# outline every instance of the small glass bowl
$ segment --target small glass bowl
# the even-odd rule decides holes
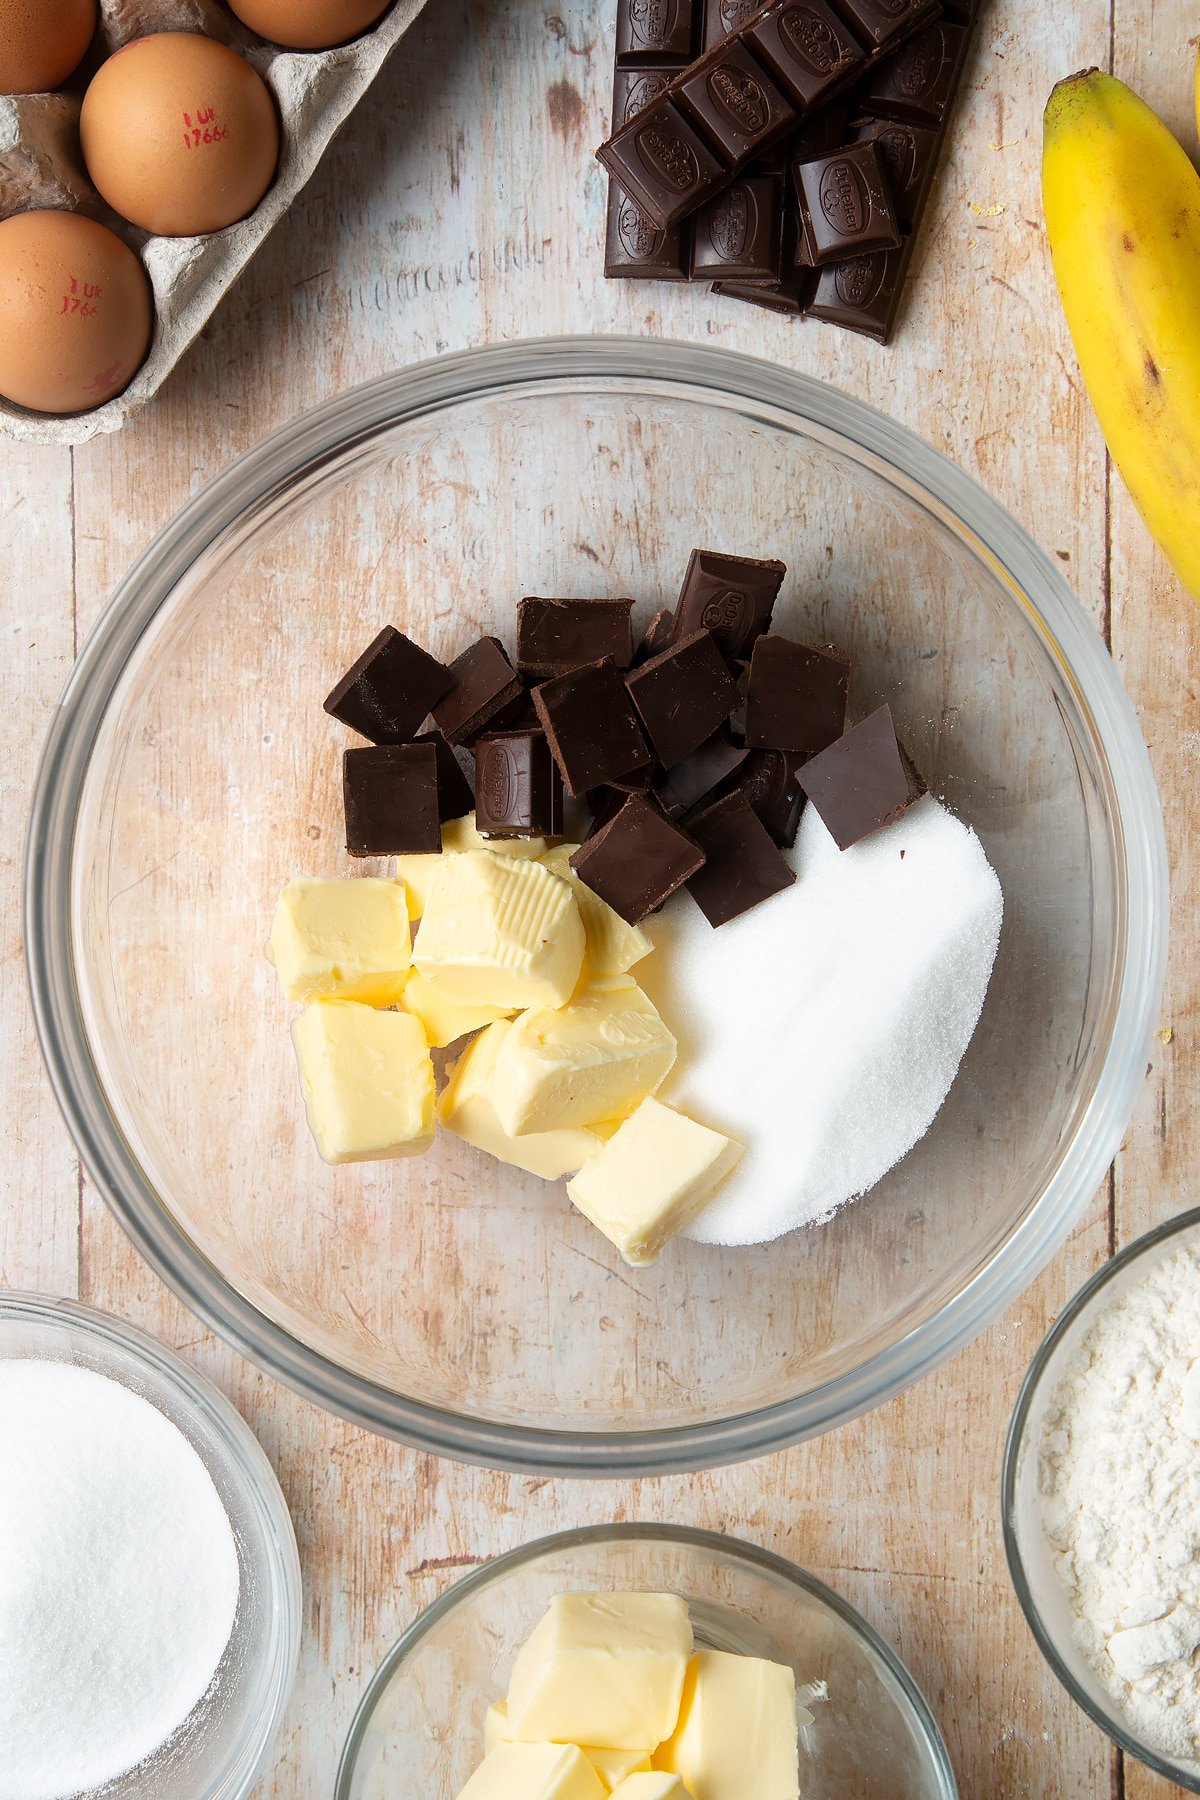
[[[48,736],[28,837],[26,935],[35,1016],[55,1092],[95,1185],[153,1267],[198,1314],[244,1354],[321,1406],[443,1456],[544,1474],[653,1475],[758,1456],[853,1417],[932,1369],[1008,1305],[1043,1265],[1095,1192],[1128,1124],[1157,1021],[1166,944],[1166,859],[1157,793],[1136,718],[1103,642],[1049,560],[976,484],[897,423],[801,374],[712,349],[651,341],[588,339],[505,345],[436,359],[339,398],[251,452],[191,502],[130,574],[82,652]],[[317,1157],[305,1124],[285,1004],[262,952],[280,889],[297,874],[347,874],[339,768],[348,735],[321,711],[330,684],[386,622],[448,659],[482,631],[511,638],[520,595],[632,595],[638,626],[674,597],[694,545],[786,560],[775,630],[850,653],[855,717],[886,701],[930,787],[980,838],[1005,894],[1005,925],[983,1016],[948,1098],[923,1141],[869,1193],[822,1226],[742,1251],[675,1241],[655,1269],[631,1271],[559,1191],[444,1134],[424,1157],[329,1169]]]
[[[1143,1279],[1149,1268],[1188,1242],[1200,1241],[1200,1207],[1183,1213],[1133,1241],[1104,1265],[1081,1288],[1059,1316],[1036,1353],[1021,1388],[1009,1430],[1002,1474],[1003,1528],[1008,1565],[1018,1599],[1040,1650],[1069,1695],[1122,1750],[1190,1792],[1200,1794],[1200,1763],[1176,1761],[1144,1743],[1132,1729],[1075,1642],[1069,1604],[1054,1569],[1051,1549],[1041,1529],[1038,1490],[1038,1450],[1047,1410],[1070,1361],[1095,1322],[1098,1313]]]
[[[900,1660],[852,1606],[810,1574],[774,1554],[737,1539],[686,1527],[631,1523],[579,1529],[543,1538],[490,1562],[449,1589],[421,1614],[384,1660],[363,1698],[350,1731],[337,1778],[334,1800],[394,1800],[394,1795],[420,1795],[421,1800],[453,1800],[481,1759],[486,1705],[503,1696],[512,1660],[557,1592],[614,1590],[676,1592],[688,1600],[698,1643],[791,1664],[799,1686],[824,1681],[828,1697],[812,1702],[813,1722],[801,1734],[801,1790],[833,1800],[886,1792],[889,1800],[956,1800],[957,1787],[945,1745],[925,1699]]]
[[[244,1420],[216,1388],[161,1343],[118,1318],[72,1301],[18,1292],[0,1292],[0,1358],[34,1358],[69,1363],[104,1375],[144,1398],[176,1426],[203,1461],[230,1518],[239,1558],[240,1593],[233,1631],[209,1691],[176,1732],[153,1756],[103,1788],[107,1800],[245,1800],[266,1766],[293,1684],[301,1629],[301,1576],[292,1520],[270,1463]]]

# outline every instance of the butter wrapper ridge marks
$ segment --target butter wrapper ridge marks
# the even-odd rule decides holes
[[[68,208],[103,220],[141,256],[153,290],[157,323],[149,355],[136,377],[119,396],[90,412],[64,417],[33,414],[0,400],[0,432],[12,438],[41,443],[75,444],[117,430],[152,398],[316,168],[331,141],[427,1],[397,0],[374,28],[345,46],[319,52],[290,52],[262,42],[211,0],[101,0],[100,41],[109,54],[139,35],[166,30],[202,31],[242,53],[266,82],[278,106],[282,137],[280,163],[274,182],[251,216],[226,230],[195,238],[152,237],[110,216],[84,174],[77,134],[83,82],[52,95],[0,96],[0,216],[35,208]]]

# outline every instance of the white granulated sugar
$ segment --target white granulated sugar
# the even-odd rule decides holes
[[[174,1733],[208,1689],[231,1634],[240,1590],[237,1551],[228,1516],[204,1463],[177,1427],[152,1405],[113,1380],[84,1368],[42,1360],[2,1359],[0,1374],[0,1800],[60,1800],[92,1790],[144,1761]]]
[[[736,1245],[767,1241],[831,1215],[843,1203],[867,1191],[924,1136],[944,1100],[977,1024],[997,949],[1002,913],[1001,889],[975,834],[928,796],[896,823],[841,852],[812,806],[807,807],[790,860],[798,875],[794,886],[716,930],[684,900],[654,930],[662,952],[643,965],[680,1044],[678,1063],[661,1097],[744,1143],[745,1156],[686,1234],[698,1241]]]
[[[1172,1252],[1100,1312],[1061,1378],[1046,1414],[1037,1451],[1043,1527],[1075,1621],[1076,1643],[1138,1736],[1163,1754],[1187,1760],[1200,1759],[1200,1483],[1200,1251],[1186,1247]]]

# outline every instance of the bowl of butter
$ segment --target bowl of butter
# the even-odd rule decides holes
[[[576,1530],[540,1540],[486,1564],[450,1589],[421,1614],[385,1659],[364,1696],[343,1753],[335,1800],[386,1800],[418,1792],[426,1800],[666,1800],[795,1800],[801,1793],[846,1797],[886,1791],[893,1800],[954,1800],[958,1790],[939,1728],[915,1682],[891,1649],[844,1599],[794,1564],[740,1540],[682,1527],[624,1524]]]

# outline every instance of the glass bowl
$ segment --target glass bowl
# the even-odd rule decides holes
[[[1097,1314],[1145,1276],[1151,1267],[1186,1243],[1200,1243],[1200,1207],[1186,1212],[1134,1240],[1103,1266],[1078,1291],[1055,1322],[1036,1353],[1021,1388],[1009,1430],[1002,1473],[1003,1532],[1009,1569],[1020,1605],[1041,1652],[1070,1696],[1122,1749],[1189,1792],[1200,1794],[1200,1762],[1175,1760],[1143,1742],[1074,1642],[1070,1606],[1054,1567],[1053,1553],[1041,1527],[1037,1454],[1047,1410],[1070,1361],[1094,1324]]]
[[[609,1475],[692,1468],[764,1453],[852,1417],[932,1368],[998,1313],[1037,1273],[1096,1190],[1131,1114],[1157,1017],[1167,933],[1165,856],[1156,789],[1132,709],[1101,640],[1045,556],[975,484],[906,430],[852,399],[797,374],[725,352],[662,343],[588,339],[504,346],[446,357],[367,386],[304,418],[235,464],[186,508],[131,571],[85,648],[52,726],[36,789],[27,862],[27,945],[36,1018],[53,1084],[91,1177],[152,1265],[202,1318],[254,1360],[322,1406],[442,1455],[516,1469]],[[821,1228],[738,1252],[677,1241],[653,1270],[632,1272],[561,1193],[443,1136],[433,1153],[409,1161],[328,1169],[306,1131],[284,1004],[263,951],[279,889],[293,875],[346,873],[338,761],[348,735],[320,710],[330,683],[386,621],[448,657],[481,630],[511,635],[521,594],[633,594],[639,622],[675,595],[693,545],[786,560],[777,628],[852,653],[854,716],[887,699],[931,787],[978,832],[1006,893],[1006,925],[984,1015],[954,1088],[925,1141],[873,1191]]]
[[[270,1463],[247,1424],[216,1388],[158,1341],[115,1317],[69,1300],[3,1290],[0,1294],[0,1356],[59,1361],[100,1373],[146,1399],[175,1425],[201,1458],[223,1502],[233,1530],[239,1559],[240,1591],[232,1635],[204,1700],[156,1754],[103,1788],[106,1800],[227,1800],[244,1800],[264,1771],[286,1707],[295,1674],[301,1626],[301,1573],[290,1515]]]
[[[893,1800],[955,1800],[957,1788],[945,1746],[927,1703],[903,1664],[853,1607],[814,1577],[784,1559],[737,1539],[681,1527],[629,1524],[588,1528],[544,1538],[489,1563],[452,1587],[422,1613],[389,1653],[359,1706],[341,1761],[334,1800],[388,1800],[396,1794],[419,1794],[423,1800],[453,1800],[481,1759],[483,1717],[487,1704],[503,1696],[512,1661],[556,1592],[616,1589],[675,1592],[688,1600],[698,1644],[791,1664],[799,1685],[824,1681],[829,1695],[812,1704],[813,1722],[801,1735],[801,1790],[829,1800],[854,1800],[879,1791]]]

